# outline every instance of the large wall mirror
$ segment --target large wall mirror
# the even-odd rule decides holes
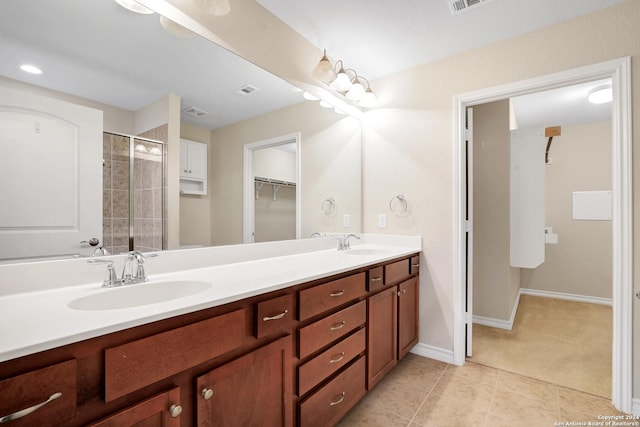
[[[126,251],[131,240],[137,240],[142,250],[153,250],[243,243],[245,171],[243,158],[246,146],[292,134],[299,135],[298,151],[292,157],[297,163],[299,182],[282,184],[275,178],[257,176],[256,197],[261,197],[259,205],[278,224],[296,208],[296,237],[306,238],[317,232],[361,232],[361,122],[305,100],[297,88],[230,52],[154,14],[133,13],[111,0],[3,0],[0,4],[0,56],[0,157],[15,156],[16,164],[28,164],[39,171],[35,174],[17,167],[0,176],[0,199],[17,201],[20,206],[4,206],[0,213],[0,260],[14,260],[55,255],[92,255],[96,248],[88,244],[93,236],[114,253]],[[81,138],[64,148],[70,153],[83,151],[83,144],[101,144],[102,157],[88,161],[93,172],[78,172],[81,157],[64,169],[61,162],[32,161],[29,150],[14,151],[20,141],[7,131],[24,111],[36,111],[50,100],[48,118],[70,123],[58,105],[84,106],[102,113],[99,137]],[[75,217],[60,226],[44,213],[35,228],[64,230],[73,247],[59,251],[49,234],[41,240],[20,237],[35,234],[27,222],[30,210],[44,212],[56,204],[56,193],[63,195],[89,184],[85,191],[103,195],[102,205],[89,215],[99,218],[103,228],[94,235],[79,233],[77,225],[86,223],[75,208],[86,200],[82,195],[61,198]],[[206,193],[180,192],[181,141],[206,145]],[[53,134],[40,119],[26,118],[24,128],[47,147],[54,142]],[[38,65],[42,74],[29,74],[20,69],[21,64]],[[125,169],[129,174],[126,184],[115,177],[116,169]],[[58,177],[45,188],[37,183],[49,177]],[[58,167],[45,171],[47,163],[56,163]],[[26,194],[32,188],[40,188],[40,194]],[[63,170],[72,170],[68,178],[61,175]],[[122,192],[124,203],[113,196]],[[280,239],[276,232],[268,239]],[[286,190],[297,185],[300,191]],[[33,200],[29,208],[23,200]],[[11,211],[11,222],[5,221]]]

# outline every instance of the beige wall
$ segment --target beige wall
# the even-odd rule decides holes
[[[551,164],[545,167],[545,185],[546,205],[545,209],[546,225],[553,227],[553,232],[558,234],[560,242],[556,245],[546,245],[545,262],[536,269],[522,269],[522,287],[539,290],[605,298],[612,298],[612,244],[611,221],[572,221],[572,191],[611,190],[611,121],[562,127],[562,135],[553,139],[550,151]]]
[[[180,194],[180,245],[200,245],[207,246],[211,245],[211,204],[210,191],[205,195],[194,195]],[[180,134],[180,138],[207,144],[208,146],[207,152],[210,153],[210,144],[211,134],[210,130],[183,123],[181,123]],[[210,159],[208,159],[208,184],[213,179],[211,174]]]
[[[301,235],[307,238],[313,231],[361,231],[360,217],[361,207],[361,123],[353,118],[338,115],[331,110],[321,108],[317,103],[303,102],[290,107],[212,131],[210,179],[211,207],[212,219],[211,226],[212,244],[235,244],[243,242],[243,149],[245,144],[299,132],[301,133],[301,180],[297,184],[301,186]],[[326,197],[334,197],[337,205],[336,214],[330,217],[323,215],[321,210],[322,202]],[[347,229],[342,228],[342,216],[345,212],[351,215],[351,227]]]
[[[502,100],[473,107],[473,292],[473,315],[509,322],[520,286],[520,268],[510,267],[510,179],[510,153],[509,100]]]

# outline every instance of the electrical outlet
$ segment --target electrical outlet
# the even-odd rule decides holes
[[[387,226],[387,218],[386,214],[379,214],[378,217],[378,228],[386,228]]]
[[[350,215],[348,214],[344,214],[343,217],[343,227],[347,228],[350,227]]]

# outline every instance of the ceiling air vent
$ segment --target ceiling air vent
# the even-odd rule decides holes
[[[182,112],[188,115],[198,118],[206,116],[212,114],[210,113],[202,110],[195,107],[190,107],[183,109]]]
[[[248,84],[243,86],[235,92],[239,93],[237,94],[246,95],[251,94],[261,90],[256,87],[252,85]]]
[[[479,6],[484,3],[487,3],[494,0],[447,0],[451,11],[452,15],[455,15],[472,8]]]

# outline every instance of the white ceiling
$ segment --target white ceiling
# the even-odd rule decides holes
[[[181,97],[183,108],[196,107],[213,114],[199,119],[182,116],[188,122],[210,128],[219,127],[302,101],[301,94],[293,92],[289,84],[201,38],[181,39],[171,36],[161,28],[157,15],[139,15],[126,11],[111,0],[1,0],[0,8],[0,75],[72,94],[130,110],[136,110],[171,92]],[[366,77],[374,78],[471,49],[615,4],[624,0],[493,0],[454,16],[450,13],[447,0],[324,0],[321,7],[312,0],[256,0],[318,47],[327,49],[332,58],[340,59]],[[30,77],[16,68],[22,62],[32,62],[44,68],[44,75]],[[256,86],[259,90],[250,95],[238,95],[238,89],[247,84]]]

